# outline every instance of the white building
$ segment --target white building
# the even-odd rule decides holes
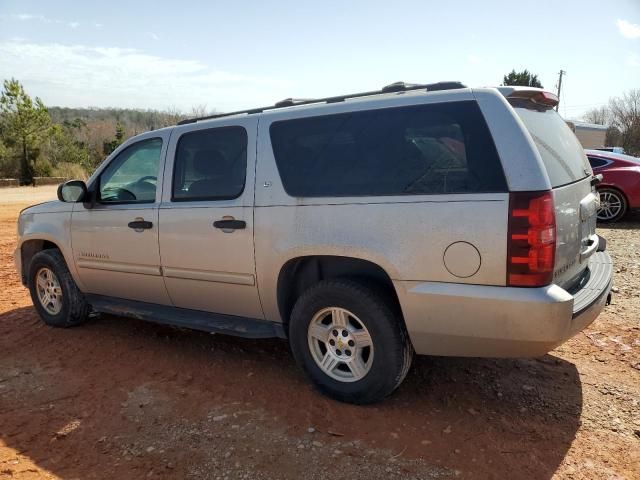
[[[569,122],[575,126],[575,134],[585,149],[592,149],[607,146],[605,142],[607,127],[603,125],[574,121]]]

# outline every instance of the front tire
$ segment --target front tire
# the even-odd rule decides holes
[[[374,403],[383,399],[394,391],[406,376],[413,358],[413,350],[398,308],[392,302],[361,283],[343,279],[320,282],[303,293],[297,301],[292,311],[289,334],[291,347],[295,359],[318,389],[325,394],[339,401],[360,404]]]
[[[597,213],[597,217],[598,221],[612,223],[616,222],[623,218],[627,212],[628,208],[628,203],[625,196],[618,190],[610,188],[603,188],[598,190],[601,206]]]
[[[57,327],[69,327],[81,324],[87,320],[90,308],[86,302],[84,296],[77,287],[69,271],[63,256],[58,249],[48,249],[37,253],[32,259],[29,269],[28,285],[33,303],[36,310],[46,325]]]

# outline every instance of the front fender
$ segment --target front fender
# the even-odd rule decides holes
[[[42,212],[44,213],[24,211],[20,217],[18,225],[18,239],[16,249],[16,266],[20,268],[19,273],[24,282],[29,266],[29,262],[24,260],[27,253],[29,258],[39,250],[41,246],[34,251],[27,247],[35,242],[40,246],[45,242],[53,244],[61,251],[71,275],[79,288],[83,289],[73,258],[70,233],[72,211],[66,211]]]

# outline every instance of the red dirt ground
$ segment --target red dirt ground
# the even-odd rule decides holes
[[[612,306],[587,330],[543,358],[517,360],[418,358],[403,385],[390,399],[370,408],[336,403],[314,392],[293,362],[285,341],[252,341],[170,328],[112,316],[101,316],[80,327],[66,330],[48,328],[40,322],[14,270],[15,223],[19,210],[39,196],[52,194],[44,188],[0,193],[0,479],[75,478],[313,478],[640,479],[640,215],[612,228],[600,229],[616,262],[616,292]]]

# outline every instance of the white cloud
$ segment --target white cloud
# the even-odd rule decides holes
[[[36,15],[24,13],[18,14],[11,15],[11,17],[20,21],[33,21],[31,20],[39,21],[45,23],[61,23],[63,21],[50,18],[43,15]]]
[[[168,58],[151,55],[137,49],[113,47],[92,47],[80,45],[40,44],[15,42],[0,42],[0,71],[6,72],[23,82],[31,95],[40,96],[48,105],[75,106],[109,106],[163,109],[173,105],[188,111],[192,106],[205,103],[218,110],[227,110],[273,103],[279,99],[290,96],[290,81],[260,76],[251,76],[214,69],[202,62],[195,60]]]
[[[627,38],[631,39],[640,38],[640,25],[632,23],[622,19],[618,19],[616,23],[620,34]]]
[[[146,34],[147,36],[155,41],[158,41],[160,39],[158,35],[156,33],[152,32],[146,32]]]
[[[15,19],[21,21],[37,21],[48,24],[65,24],[69,27],[74,29],[81,25],[76,21],[67,21],[59,19],[51,18],[47,17],[43,15],[35,15],[26,13],[22,13],[23,14],[4,15],[1,17]],[[95,24],[95,28],[101,28],[102,24]]]

